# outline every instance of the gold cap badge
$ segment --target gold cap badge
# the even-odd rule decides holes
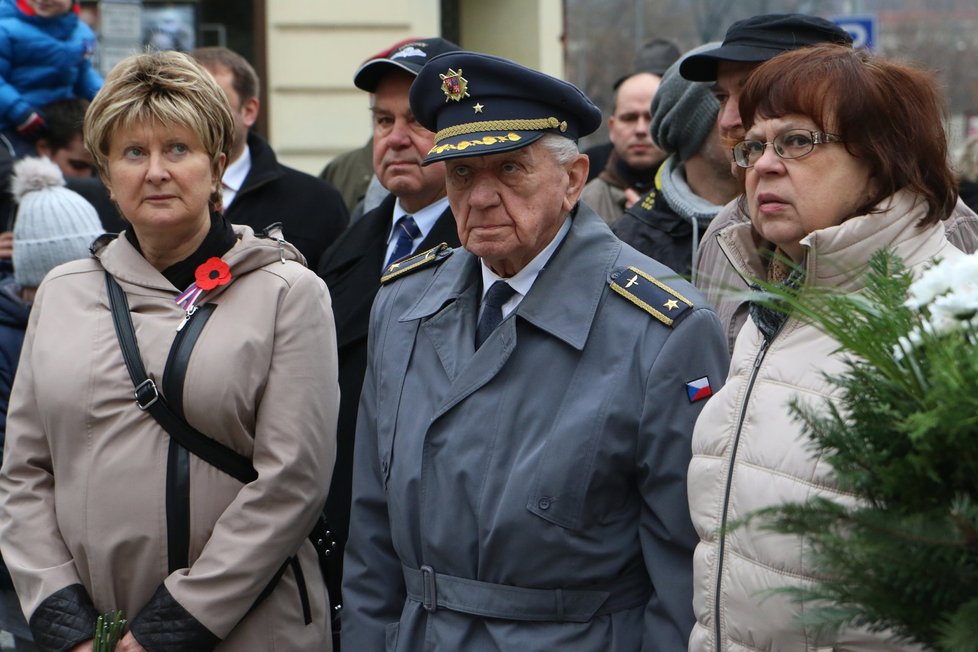
[[[469,96],[467,89],[468,81],[462,77],[462,69],[455,71],[449,68],[448,73],[439,75],[442,81],[441,89],[446,96],[446,102],[449,100],[460,101],[465,97]]]

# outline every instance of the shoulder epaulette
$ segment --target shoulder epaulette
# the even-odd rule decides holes
[[[416,254],[393,263],[385,269],[380,280],[381,284],[385,284],[391,281],[445,259],[455,251],[446,243],[442,243],[433,248]]]
[[[662,282],[634,267],[615,270],[609,277],[609,284],[612,290],[647,312],[666,325],[671,327],[678,319],[694,306],[692,302]]]

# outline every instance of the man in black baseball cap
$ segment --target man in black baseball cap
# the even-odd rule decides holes
[[[713,82],[712,91],[721,104],[717,120],[720,136],[728,148],[735,142],[743,139],[744,131],[739,111],[739,96],[750,72],[765,61],[784,52],[819,43],[836,43],[852,46],[852,40],[848,33],[833,23],[822,18],[800,14],[766,14],[735,22],[729,27],[721,46],[687,57],[680,65],[680,75],[690,81]],[[748,304],[746,283],[732,267],[720,249],[716,236],[723,228],[747,219],[737,208],[735,199],[718,213],[703,236],[697,254],[697,286],[715,307],[728,337],[728,343],[731,348],[747,316]]]

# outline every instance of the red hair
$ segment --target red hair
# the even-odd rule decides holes
[[[856,214],[866,214],[880,201],[902,189],[907,189],[921,196],[929,207],[922,224],[936,223],[950,214],[957,200],[957,183],[949,161],[947,140],[943,125],[947,115],[946,104],[932,74],[911,66],[839,45],[822,44],[783,53],[763,63],[750,74],[739,102],[740,115],[745,129],[750,129],[757,119],[769,119],[794,114],[809,117],[820,130],[840,136],[848,152],[868,163],[878,191]]]

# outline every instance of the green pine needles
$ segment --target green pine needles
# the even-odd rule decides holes
[[[848,360],[844,374],[829,379],[842,392],[836,402],[820,406],[790,405],[817,453],[824,455],[837,473],[840,489],[864,497],[854,505],[844,506],[822,499],[774,507],[756,514],[769,529],[801,536],[810,544],[811,558],[823,579],[811,588],[785,590],[804,600],[815,600],[821,607],[806,606],[805,625],[832,628],[855,622],[879,631],[885,628],[936,650],[948,652],[978,652],[978,316],[978,258],[970,256],[942,262],[926,271],[916,283],[895,255],[879,251],[870,262],[867,288],[858,294],[806,289],[797,295],[769,288],[771,300],[788,304],[794,316],[810,322],[836,338]]]
[[[97,617],[93,642],[93,652],[113,652],[125,633],[125,629],[127,622],[121,610],[117,610]]]

